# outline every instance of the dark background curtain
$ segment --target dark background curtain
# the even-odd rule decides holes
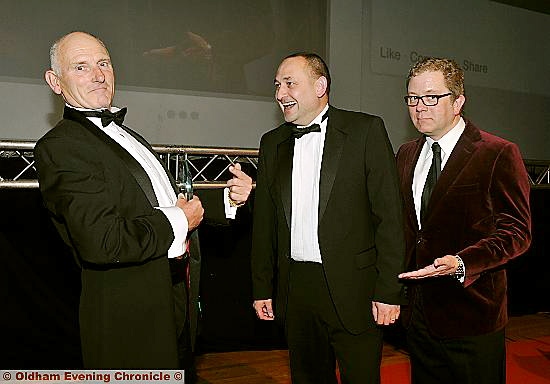
[[[1,189],[0,194],[1,219],[0,224],[0,300],[2,311],[0,323],[2,346],[0,350],[0,369],[76,369],[81,367],[80,345],[78,330],[78,305],[80,286],[80,275],[75,263],[53,228],[41,201],[39,191],[34,189]],[[250,211],[242,211],[234,222],[225,226],[203,223],[199,232],[203,259],[201,289],[201,303],[202,313],[198,346],[199,352],[284,348],[282,333],[273,322],[263,322],[256,319],[252,309],[249,257],[252,219]],[[547,294],[550,283],[550,264],[548,240],[550,236],[550,212],[548,208],[550,189],[536,189],[531,192],[533,220],[533,242],[529,252],[508,264],[510,313],[518,315],[550,310],[550,301]],[[399,337],[399,332],[395,332],[392,338]]]

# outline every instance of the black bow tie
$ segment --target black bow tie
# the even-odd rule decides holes
[[[125,107],[114,113],[107,109],[100,111],[82,111],[83,115],[87,117],[100,117],[101,119],[102,126],[105,127],[114,121],[116,125],[122,126],[127,109],[126,107]]]
[[[296,126],[292,126],[292,134],[294,138],[298,139],[302,137],[302,136],[311,132],[321,132],[321,129],[319,124],[313,124],[307,127],[299,128]]]
[[[311,132],[321,132],[321,129],[319,124],[316,123],[309,126],[301,128],[299,128],[295,125],[292,126],[292,136],[297,139],[301,138],[302,136]],[[328,109],[322,117],[322,122],[327,119],[328,115]]]

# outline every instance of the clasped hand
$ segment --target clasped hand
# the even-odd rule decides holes
[[[195,194],[192,199],[188,202],[183,193],[179,193],[176,205],[183,210],[188,222],[188,232],[194,229],[199,225],[203,218],[204,213],[204,209],[200,200]]]
[[[253,307],[255,311],[258,318],[262,320],[274,320],[274,314],[273,310],[272,301],[271,299],[267,299],[263,300],[255,300],[253,303]]]
[[[372,311],[375,322],[379,325],[389,325],[394,323],[399,318],[400,314],[400,305],[387,304],[373,301],[372,304]]]

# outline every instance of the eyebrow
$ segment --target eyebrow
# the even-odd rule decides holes
[[[281,79],[281,81],[284,81],[292,79],[292,76],[288,75],[290,76],[286,76]],[[279,79],[278,81],[275,77],[274,82],[279,82]]]
[[[410,94],[421,95],[431,95],[439,93],[441,93],[432,88],[430,88],[424,92],[413,92],[409,91],[408,93]]]
[[[88,60],[84,59],[82,60],[78,60],[70,63],[70,65],[86,65],[89,63]],[[96,63],[107,62],[111,62],[111,59],[107,57],[99,59],[94,63],[98,64]]]
[[[87,64],[87,61],[83,60],[85,61],[79,60],[81,61],[75,61],[70,63],[70,65],[74,66],[76,65],[80,65]]]

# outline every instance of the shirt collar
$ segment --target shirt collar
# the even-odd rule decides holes
[[[121,108],[113,106],[109,108],[88,109],[88,108],[75,107],[71,105],[66,103],[65,105],[70,108],[74,109],[78,111],[101,111],[107,109],[114,113],[115,112],[119,111]],[[92,122],[92,123],[98,127],[103,130],[111,125],[117,126],[113,123],[112,122],[109,126],[105,127],[101,124],[101,118],[99,117],[88,117],[86,118]]]
[[[442,152],[442,159],[451,153],[459,139],[465,129],[465,122],[461,116],[457,124],[436,142],[441,146]],[[431,137],[426,137],[426,141],[430,150],[434,141]],[[428,151],[428,156],[431,156],[431,151]]]
[[[78,111],[101,111],[107,109],[113,113],[119,111],[121,108],[113,106],[109,108],[103,108],[93,109],[78,107],[73,106],[67,103],[65,105],[70,108],[74,109]]]

